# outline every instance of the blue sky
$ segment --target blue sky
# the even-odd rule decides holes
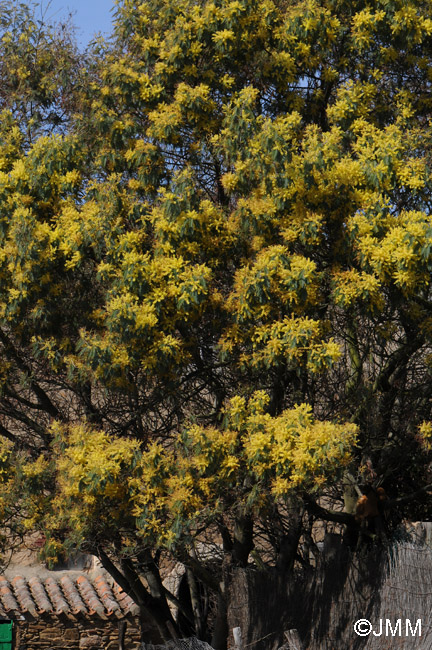
[[[72,21],[77,27],[76,35],[78,43],[80,47],[85,47],[96,32],[110,33],[112,25],[112,9],[114,5],[113,0],[50,0],[44,0],[41,4],[46,10],[46,17],[50,18],[56,22],[66,17],[69,13],[73,13]]]

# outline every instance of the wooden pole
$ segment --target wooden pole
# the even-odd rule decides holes
[[[123,620],[124,621],[119,621],[118,626],[118,649],[121,650],[125,650],[125,636],[127,624],[127,622]]]
[[[234,646],[235,650],[243,650],[242,634],[241,629],[240,627],[234,627],[233,630]]]
[[[287,630],[284,634],[287,641],[287,650],[304,650],[303,644],[301,640],[297,629],[292,629],[291,630]]]

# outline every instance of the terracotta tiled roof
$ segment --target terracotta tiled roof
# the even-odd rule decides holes
[[[71,618],[78,616],[90,617],[95,616],[106,620],[111,617],[122,618],[128,614],[134,616],[138,614],[138,608],[132,599],[115,583],[112,587],[103,574],[91,579],[85,573],[79,574],[74,572],[69,575],[52,576],[41,578],[34,576],[27,580],[19,575],[7,581],[4,576],[0,576],[0,617],[37,617],[45,614],[57,616],[65,615]]]

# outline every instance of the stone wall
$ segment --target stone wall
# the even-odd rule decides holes
[[[34,621],[14,621],[14,649],[21,650],[119,650],[119,623],[117,619],[105,621],[100,619],[64,620],[52,617],[40,618]],[[128,650],[134,650],[139,647],[140,636],[138,619],[123,619],[127,622],[124,647]]]

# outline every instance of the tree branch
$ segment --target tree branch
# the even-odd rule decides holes
[[[426,494],[430,492],[432,493],[432,484],[428,484],[422,488],[408,495],[401,497],[397,499],[387,500],[383,502],[384,509],[388,509],[392,508],[409,503]]]
[[[306,509],[313,514],[318,516],[322,519],[328,521],[332,521],[336,523],[340,523],[348,525],[352,525],[356,522],[353,514],[327,509],[319,505],[311,499],[307,495],[304,497]]]

